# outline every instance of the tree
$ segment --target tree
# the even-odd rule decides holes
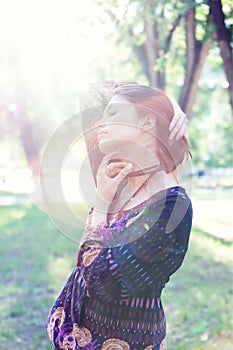
[[[229,98],[232,111],[233,109],[233,58],[231,46],[232,32],[226,27],[226,23],[222,5],[222,1],[207,0],[210,8],[210,11],[214,25],[216,33],[218,43],[220,50],[226,76],[229,86],[228,84]]]
[[[176,1],[172,0],[169,4],[165,1],[156,2],[152,0],[136,1],[126,1],[123,5],[119,3],[118,7],[111,1],[98,0],[99,4],[115,24],[116,28],[120,35],[121,40],[126,40],[127,44],[132,47],[133,51],[138,59],[142,70],[151,86],[156,86],[164,90],[166,83],[166,56],[169,51],[173,35],[182,18],[181,9]]]
[[[185,24],[186,46],[186,66],[184,82],[180,93],[179,102],[182,108],[186,112],[187,116],[191,114],[193,104],[195,99],[198,82],[201,72],[203,66],[206,58],[213,43],[207,40],[207,31],[203,36],[202,40],[198,39],[197,38],[196,11],[196,7],[192,7],[187,10],[185,17]],[[208,22],[209,13],[208,13],[206,17]]]
[[[32,172],[33,176],[38,176],[40,171],[40,146],[42,145],[38,145],[32,132],[32,126],[29,120],[28,115],[27,108],[25,103],[25,99],[20,99],[17,107],[16,115],[17,125],[20,131],[20,136],[22,144],[25,154],[28,165]]]
[[[1,65],[1,69],[4,65],[5,70],[4,71],[6,77],[7,77],[6,81],[2,80],[1,85],[1,92],[2,90],[1,98],[2,102],[0,108],[1,113],[2,111],[2,117],[0,129],[2,139],[8,134],[15,138],[16,144],[20,139],[26,162],[31,170],[33,175],[36,176],[39,174],[40,164],[40,149],[41,145],[37,136],[37,139],[33,133],[32,124],[29,117],[27,102],[27,96],[25,92],[25,84],[21,76],[18,54],[16,45],[13,47],[9,47],[6,55],[2,57]]]
[[[167,88],[167,74],[168,68],[176,63],[176,49],[180,56],[179,61],[185,68],[183,74],[179,97],[179,103],[188,116],[191,113],[194,102],[201,71],[213,42],[213,26],[210,25],[210,15],[217,12],[212,2],[219,3],[217,7],[222,9],[221,5],[221,1],[212,1],[210,7],[203,1],[199,1],[191,0],[178,2],[173,0],[169,1],[163,0],[158,2],[154,0],[129,0],[119,4],[118,7],[110,0],[99,0],[98,2],[105,12],[114,23],[120,34],[121,40],[126,40],[133,50],[150,85],[163,89]],[[184,39],[177,40],[176,32],[184,34]],[[231,75],[229,71],[230,61],[228,57],[228,79],[229,81]],[[226,29],[224,19],[220,19],[222,27]],[[228,41],[228,55],[229,57],[229,39]]]

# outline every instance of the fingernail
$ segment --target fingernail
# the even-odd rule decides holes
[[[175,144],[176,140],[173,138],[174,139],[169,139],[168,141],[170,146],[173,146]]]
[[[132,168],[133,167],[132,163],[128,163],[126,167],[128,168]]]
[[[169,137],[170,142],[171,141],[172,141],[174,137],[171,135]]]

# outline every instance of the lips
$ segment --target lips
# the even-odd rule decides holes
[[[101,130],[102,131],[98,132],[98,139],[99,139],[106,135],[107,133],[107,131]]]

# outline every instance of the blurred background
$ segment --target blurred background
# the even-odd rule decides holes
[[[103,80],[130,80],[161,88],[178,101],[190,120],[189,134],[192,157],[192,162],[186,177],[194,209],[194,223],[188,255],[183,266],[164,291],[164,302],[168,323],[168,344],[170,350],[208,349],[233,349],[232,325],[233,293],[232,258],[233,232],[232,206],[233,182],[233,61],[232,57],[233,5],[231,0],[192,0],[184,1],[128,0],[44,1],[14,0],[0,1],[0,210],[1,238],[0,252],[1,304],[0,350],[11,349],[28,350],[52,348],[46,334],[44,325],[49,308],[74,266],[78,245],[59,231],[46,213],[46,207],[42,211],[34,204],[32,194],[37,190],[42,155],[45,148],[55,131],[80,109],[78,96],[85,85]],[[80,204],[79,209],[85,213],[85,208]],[[69,185],[69,173],[65,187]],[[81,157],[76,151],[76,160]]]

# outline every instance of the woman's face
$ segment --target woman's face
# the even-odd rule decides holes
[[[104,111],[103,116],[97,124],[99,128],[98,133],[98,140],[100,151],[105,154],[116,151],[116,150],[125,146],[127,147],[127,144],[134,142],[140,143],[142,136],[142,128],[140,128],[140,124],[141,126],[144,119],[139,117],[139,113],[134,105],[126,100],[125,98],[119,95],[116,95],[112,97]]]

